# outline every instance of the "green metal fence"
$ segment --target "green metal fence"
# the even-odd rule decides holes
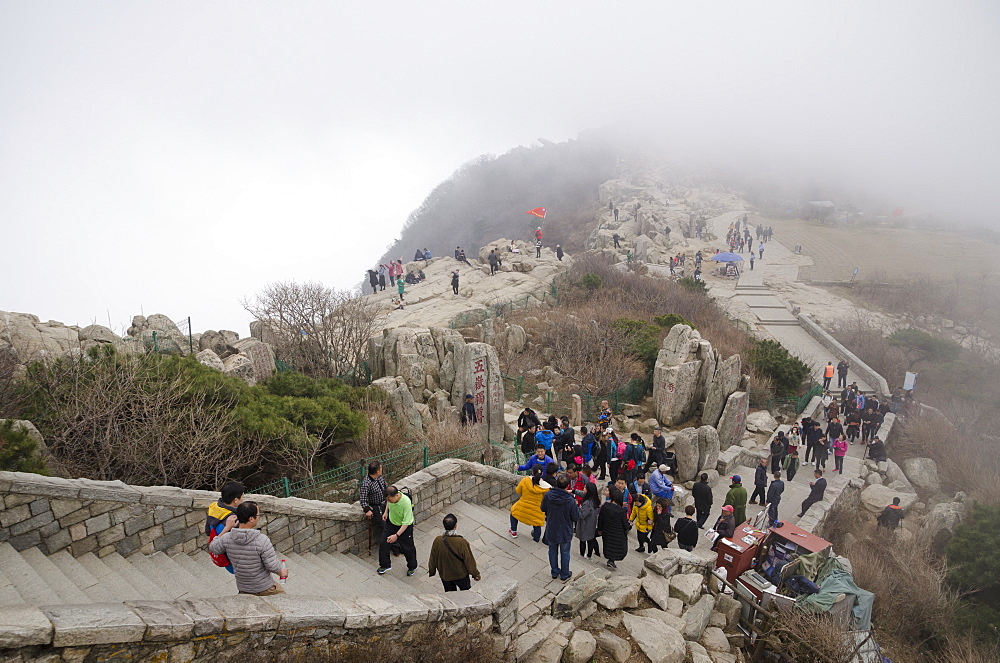
[[[822,386],[814,383],[810,387],[805,393],[797,397],[780,397],[774,396],[773,392],[758,392],[751,400],[752,407],[758,407],[774,411],[781,410],[789,411],[793,410],[796,415],[801,414],[813,397],[822,395],[823,391]]]
[[[652,375],[641,378],[636,378],[617,390],[607,394],[580,393],[583,421],[595,421],[599,415],[601,402],[607,400],[613,412],[620,415],[623,404],[639,404],[652,390]],[[540,407],[541,411],[560,415],[572,412],[572,394],[554,394],[550,391],[540,392],[533,392],[531,386],[526,386],[523,376],[503,375],[505,393],[508,397],[530,406],[537,405],[535,398],[540,397],[544,403]],[[516,393],[516,399],[512,398]]]

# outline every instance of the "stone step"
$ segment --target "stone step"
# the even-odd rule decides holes
[[[138,600],[146,598],[141,592],[130,584],[125,578],[108,566],[92,553],[88,553],[74,560],[98,581],[98,585],[88,588],[84,591],[93,602],[134,600]],[[105,598],[108,593],[114,598]]]
[[[147,578],[139,568],[115,552],[101,558],[100,561],[112,571],[117,574],[130,585],[139,592],[141,598],[145,600],[170,600],[167,592],[156,583]]]
[[[14,605],[26,603],[25,601],[17,591],[15,587],[9,583],[6,579],[0,579],[0,605]]]
[[[98,585],[99,581],[66,550],[62,550],[49,556],[49,560],[53,563],[80,589],[85,591]]]
[[[26,603],[38,605],[58,604],[62,602],[59,596],[44,580],[41,576],[13,547],[4,542],[0,546],[0,571]]]
[[[172,556],[173,561],[191,575],[198,579],[200,586],[199,597],[205,597],[226,595],[235,591],[235,582],[234,575],[230,573],[224,568],[215,566],[208,554],[193,556],[183,553],[179,553]]]
[[[37,547],[30,547],[20,552],[21,558],[31,566],[60,598],[60,603],[88,603],[89,599],[79,587],[55,564]]]
[[[128,557],[129,563],[142,557],[142,561],[152,567],[161,578],[165,577],[171,581],[170,587],[164,587],[171,594],[176,594],[171,600],[199,598],[204,596],[199,577],[189,572],[171,557],[162,552],[157,552],[150,556],[146,556],[139,554]],[[155,579],[151,574],[150,579]]]

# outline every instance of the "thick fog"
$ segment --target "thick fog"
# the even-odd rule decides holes
[[[238,303],[270,280],[315,279],[340,287],[354,286],[430,190],[466,160],[544,139],[560,141],[593,127],[625,127],[668,156],[687,155],[736,167],[766,167],[838,179],[904,206],[963,223],[996,224],[1000,195],[992,179],[1000,170],[1000,5],[994,2],[790,2],[313,3],[287,2],[61,3],[36,1],[0,3],[0,219],[4,250],[0,270],[0,306],[70,323],[108,323],[120,333],[133,313],[161,312],[178,319],[191,315],[195,330],[230,327],[246,335],[248,318]]]

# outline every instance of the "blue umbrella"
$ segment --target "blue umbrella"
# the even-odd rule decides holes
[[[730,263],[731,262],[742,262],[743,258],[739,255],[731,252],[722,252],[715,255],[710,258],[714,261]]]

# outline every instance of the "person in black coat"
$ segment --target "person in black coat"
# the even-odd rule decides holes
[[[520,444],[520,449],[526,458],[534,453],[536,446],[535,436],[536,424],[532,423],[521,433]]]
[[[617,568],[615,562],[623,560],[626,556],[628,551],[628,532],[631,527],[626,510],[623,506],[623,494],[614,486],[608,488],[610,500],[601,507],[598,519],[598,534],[602,539],[605,557],[609,568]]]
[[[657,467],[661,464],[665,463],[666,457],[665,453],[666,449],[666,443],[665,439],[662,435],[660,428],[653,428],[653,434],[651,448],[648,454],[648,459],[645,464],[643,471],[648,475],[651,467]]]
[[[722,508],[722,513],[713,528],[718,533],[710,549],[715,550],[719,539],[726,538],[732,539],[735,533],[736,523],[734,517],[734,510],[732,506],[727,505]]]
[[[869,457],[877,462],[885,462],[887,458],[886,450],[884,444],[877,435],[875,437],[871,444],[869,445],[868,452]]]
[[[676,533],[678,546],[684,550],[691,551],[697,546],[699,535],[699,528],[696,521],[692,518],[696,510],[694,506],[689,505],[685,507],[685,517],[677,520],[674,525],[674,532]]]
[[[527,429],[529,425],[533,423],[536,427],[541,425],[540,419],[537,415],[531,408],[525,407],[524,409],[518,418],[518,427],[522,429]]]
[[[841,436],[844,432],[843,426],[838,418],[834,418],[829,424],[826,431],[826,437],[829,439],[834,440]]]
[[[771,471],[774,472],[779,470],[786,451],[785,446],[783,442],[783,438],[775,437],[770,444],[769,450],[771,455]]]
[[[575,438],[575,430],[567,424],[563,423],[559,435],[559,439],[563,452],[562,459],[567,465],[573,463],[573,459],[575,454],[574,449],[576,445]]]
[[[815,481],[810,482],[810,493],[806,500],[804,500],[801,506],[800,518],[804,516],[806,511],[815,503],[823,500],[827,482],[823,475],[823,471],[819,469],[814,470]]]
[[[755,473],[755,489],[749,501],[750,504],[756,504],[759,495],[760,504],[764,504],[766,499],[766,490],[768,481],[767,476],[767,459],[762,457]]]
[[[472,394],[466,394],[465,398],[465,402],[462,407],[461,414],[461,422],[463,426],[470,423],[474,424],[478,422],[478,418],[473,400]]]
[[[665,536],[671,532],[671,526],[670,501],[664,498],[659,498],[655,501],[654,512],[654,525],[650,536],[649,553],[656,553],[659,548],[664,548],[668,547],[669,542]]]
[[[711,487],[708,481],[708,473],[702,473],[700,477],[700,481],[695,483],[692,488],[692,493],[694,501],[694,507],[697,513],[696,520],[698,528],[703,528],[706,521],[709,516],[714,499]]]

